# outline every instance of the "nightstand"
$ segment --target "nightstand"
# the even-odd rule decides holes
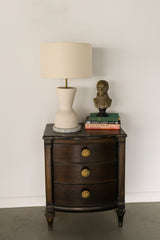
[[[85,130],[83,124],[81,131],[74,133],[58,133],[53,131],[53,124],[47,124],[43,137],[45,149],[45,168],[46,190],[46,216],[48,224],[48,229],[51,230],[54,217],[55,211],[72,212],[90,212],[114,209],[116,209],[119,225],[122,226],[124,213],[125,213],[125,140],[127,136],[125,132],[122,129],[118,130]]]

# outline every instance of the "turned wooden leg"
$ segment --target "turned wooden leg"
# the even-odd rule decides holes
[[[123,218],[126,211],[125,212],[125,208],[118,208],[116,211],[118,218],[118,223],[119,227],[122,227],[123,225]]]
[[[45,170],[46,194],[46,211],[45,215],[48,223],[48,230],[51,231],[52,229],[53,220],[55,215],[54,208],[54,199],[53,192],[54,194],[53,181],[53,173],[52,158],[52,154],[53,150],[52,147],[53,145],[51,137],[50,139],[46,138],[44,143],[45,145]]]
[[[47,220],[48,226],[48,230],[51,231],[52,231],[53,220],[54,220],[55,213],[53,208],[48,208],[47,206],[45,215]]]
[[[122,136],[118,137],[118,209],[116,210],[118,218],[118,221],[119,227],[122,227],[123,223],[123,219],[125,212],[125,137],[120,137]]]

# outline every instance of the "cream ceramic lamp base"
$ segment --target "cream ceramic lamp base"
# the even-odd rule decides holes
[[[59,110],[56,114],[55,119],[55,125],[53,126],[53,130],[57,132],[69,133],[70,132],[76,132],[80,130],[81,128],[81,127],[78,123],[78,118],[76,113],[72,108],[72,106],[74,98],[76,92],[76,88],[72,87],[64,88],[66,87],[58,87],[57,90],[60,106]]]

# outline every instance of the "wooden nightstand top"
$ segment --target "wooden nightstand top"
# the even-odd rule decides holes
[[[60,133],[53,131],[53,124],[47,124],[44,133],[43,138],[53,138],[51,137],[58,138],[86,138],[101,137],[105,136],[110,137],[114,137],[114,136],[118,137],[119,136],[123,137],[127,137],[127,134],[123,131],[122,127],[120,130],[87,130],[84,128],[84,124],[81,124],[82,126],[81,130],[79,132],[71,133]]]

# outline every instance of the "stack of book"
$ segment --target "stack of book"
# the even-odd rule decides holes
[[[119,113],[108,113],[108,116],[99,117],[95,115],[97,115],[97,113],[91,113],[90,116],[88,116],[85,122],[85,129],[108,129],[113,130],[120,129],[121,125],[120,127],[120,118]]]

